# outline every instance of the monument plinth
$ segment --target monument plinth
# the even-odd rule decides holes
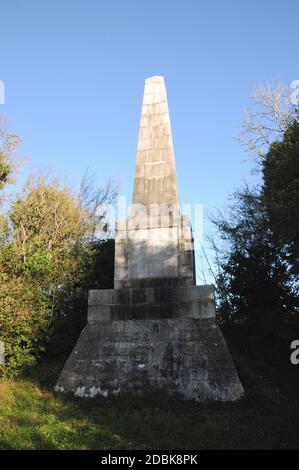
[[[166,91],[163,77],[151,77],[145,81],[145,85],[137,150],[132,212],[128,220],[118,222],[116,228],[114,289],[89,291],[88,322],[57,381],[56,390],[62,392],[71,392],[79,396],[109,395],[124,392],[141,392],[149,387],[163,389],[170,393],[178,393],[188,399],[203,400],[208,399],[235,400],[241,397],[243,389],[220,329],[215,322],[214,286],[195,286],[194,248],[191,224],[188,217],[181,215],[180,211],[174,155]]]

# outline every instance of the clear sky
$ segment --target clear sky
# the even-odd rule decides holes
[[[120,193],[130,197],[132,191],[137,137],[144,79],[153,75],[164,75],[166,82],[171,118],[181,203],[203,203],[206,211],[223,206],[232,190],[242,184],[243,178],[250,178],[250,164],[244,162],[244,149],[232,139],[254,86],[279,78],[287,84],[299,78],[298,61],[298,30],[299,0],[209,0],[83,0],[0,0],[0,79],[6,84],[6,105],[0,105],[0,114],[6,115],[12,130],[20,134],[23,140],[20,154],[28,158],[32,168],[51,169],[54,175],[67,176],[70,183],[76,185],[88,167],[102,184],[110,177],[120,180]]]

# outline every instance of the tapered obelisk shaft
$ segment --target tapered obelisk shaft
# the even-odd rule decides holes
[[[154,76],[145,80],[145,84],[137,149],[136,170],[134,183],[133,204],[142,204],[146,206],[153,204],[165,204],[179,207],[179,203],[176,172],[171,129],[167,98],[164,78],[160,76]]]

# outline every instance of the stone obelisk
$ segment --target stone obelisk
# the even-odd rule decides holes
[[[145,81],[145,85],[138,140],[133,197],[133,214],[127,221],[119,221],[117,225],[115,260],[115,288],[133,287],[168,286],[195,284],[195,271],[193,239],[190,221],[187,216],[182,217],[180,211],[174,153],[166,90],[163,77],[151,77]]]
[[[220,400],[236,400],[242,396],[243,390],[223,336],[215,321],[215,299],[213,286],[196,286],[193,236],[189,218],[180,214],[178,190],[169,113],[164,78],[155,76],[146,80],[145,84],[138,141],[132,210],[129,219],[117,222],[115,244],[115,266],[114,289],[89,291],[88,322],[61,373],[55,389],[61,392],[71,392],[79,396],[109,395],[124,392],[139,392],[146,389],[163,389],[169,393],[177,393],[185,398],[199,400],[213,399]]]

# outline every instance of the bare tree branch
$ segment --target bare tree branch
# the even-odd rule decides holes
[[[291,101],[291,95],[289,87],[279,82],[268,83],[266,87],[258,86],[255,89],[251,98],[254,107],[245,109],[245,116],[243,121],[239,127],[239,133],[236,137],[237,141],[244,145],[251,158],[257,161],[263,159],[271,144],[276,140],[280,140],[288,127],[295,121],[297,116],[295,108]]]
[[[109,180],[106,185],[101,187],[97,186],[95,176],[86,171],[82,179],[78,198],[80,207],[85,210],[89,214],[92,226],[92,239],[96,238],[97,234],[107,232],[107,224],[110,222],[107,220],[109,208],[113,207],[116,201],[118,184],[115,181]]]

